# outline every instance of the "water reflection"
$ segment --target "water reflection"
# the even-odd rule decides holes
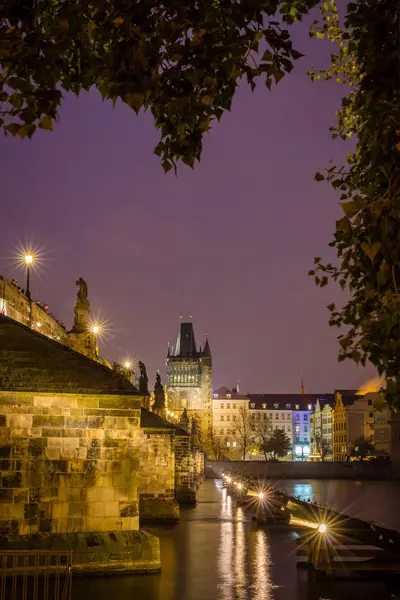
[[[252,587],[253,592],[251,597],[255,600],[271,600],[272,596],[271,565],[271,561],[267,536],[265,531],[259,529],[255,534],[255,554],[253,562],[254,581]]]
[[[308,483],[294,483],[292,489],[292,495],[306,501],[310,500],[312,502],[314,499],[313,492],[313,488],[312,484]]]
[[[109,578],[75,578],[73,584],[73,600],[86,600],[91,597],[100,600],[214,600],[319,600],[324,597],[333,600],[352,600],[361,594],[364,600],[390,600],[392,591],[383,584],[377,589],[369,583],[365,586],[359,582],[353,585],[347,582],[341,586],[338,582],[309,582],[304,571],[296,570],[296,542],[286,529],[263,529],[252,522],[247,512],[236,506],[236,502],[218,482],[206,481],[199,490],[198,505],[193,509],[181,509],[181,523],[175,526],[152,527],[149,531],[160,538],[163,569],[161,573],[144,577],[132,576]],[[357,510],[366,510],[373,501],[380,499],[385,508],[392,506],[398,505],[398,489],[386,484],[369,484],[370,496],[359,495],[367,486],[355,486],[353,482],[298,482],[290,481],[279,485],[296,494],[323,500],[329,493],[335,501],[341,500],[348,505],[358,498]]]

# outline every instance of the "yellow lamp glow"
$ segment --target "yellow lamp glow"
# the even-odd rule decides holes
[[[258,497],[260,500],[264,499],[265,495],[263,492],[259,492],[261,493],[258,493]]]
[[[237,486],[237,487],[239,490],[243,488],[241,487],[243,487],[241,483],[240,482]]]
[[[26,265],[28,265],[32,264],[33,260],[33,255],[31,254],[26,254],[25,253],[24,258]]]
[[[129,361],[125,361],[124,363],[124,367],[127,369],[131,368],[131,362]]]
[[[92,332],[96,335],[98,334],[100,330],[99,326],[95,325],[93,325],[92,328]]]
[[[39,329],[41,326],[41,322],[37,321],[39,322],[36,322],[36,325]]]
[[[326,524],[320,524],[318,528],[319,533],[326,533],[327,529],[327,528]]]

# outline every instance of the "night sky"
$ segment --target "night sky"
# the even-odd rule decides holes
[[[153,151],[158,139],[150,114],[137,116],[123,104],[102,103],[98,92],[65,97],[54,133],[38,131],[30,142],[0,136],[1,222],[0,245],[0,272],[23,283],[23,273],[17,271],[12,256],[15,247],[28,242],[47,248],[40,273],[33,275],[31,286],[33,298],[49,304],[49,310],[71,328],[76,294],[75,280],[82,276],[87,281],[93,313],[110,322],[110,334],[99,350],[111,361],[131,353],[145,361],[151,381],[157,368],[163,373],[167,342],[175,343],[181,311],[187,319],[192,312],[197,342],[201,342],[208,331],[213,360],[213,388],[240,380],[243,392],[298,392],[303,371],[306,392],[327,392],[337,388],[357,387],[375,372],[337,361],[337,330],[329,329],[327,305],[346,296],[332,287],[320,291],[307,274],[315,255],[327,257],[335,220],[341,216],[337,197],[327,184],[317,184],[312,177],[333,158],[340,161],[347,149],[345,143],[332,141],[329,130],[344,90],[333,82],[313,84],[306,76],[307,68],[326,59],[328,48],[320,41],[310,40],[305,22],[292,29],[295,47],[308,56],[296,62],[296,69],[269,92],[261,83],[253,95],[243,83],[235,98],[233,108],[204,140],[203,158],[193,171],[182,165],[177,176],[165,175]]]

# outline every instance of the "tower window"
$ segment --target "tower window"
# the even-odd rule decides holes
[[[226,398],[229,399],[231,398],[231,394],[226,394]]]

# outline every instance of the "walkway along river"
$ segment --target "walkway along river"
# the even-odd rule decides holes
[[[207,480],[199,490],[197,508],[183,510],[179,525],[149,528],[150,532],[160,537],[163,570],[159,575],[74,579],[72,588],[74,600],[163,600],[352,600],[361,593],[364,600],[393,600],[396,590],[383,583],[318,582],[309,583],[305,572],[296,570],[295,534],[287,529],[267,530],[252,523],[248,514],[236,506],[233,498],[228,495],[219,480]],[[303,498],[326,503],[337,509],[345,509],[347,513],[400,530],[400,512],[398,508],[400,483],[384,482],[320,481],[286,482],[278,483],[280,488]]]

